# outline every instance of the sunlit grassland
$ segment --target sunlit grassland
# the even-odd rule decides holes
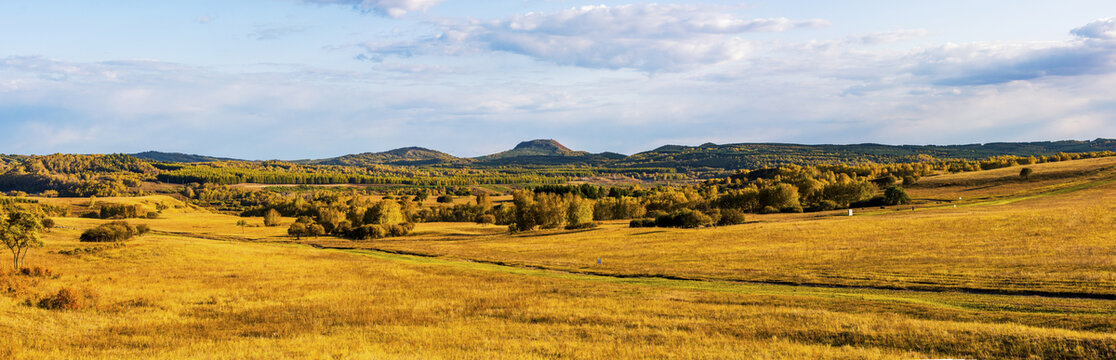
[[[917,212],[895,208],[868,210],[873,216],[840,216],[840,212],[788,215],[750,215],[750,224],[693,230],[650,228],[629,228],[623,223],[608,223],[594,230],[521,235],[493,234],[443,236],[427,229],[427,235],[349,244],[353,246],[597,274],[660,276],[688,278],[913,289],[1065,294],[1106,297],[1116,295],[1116,187],[1116,182],[1098,185],[1047,196],[1026,195],[1026,199],[1001,204],[970,202],[958,207],[920,208]],[[423,224],[419,230],[451,225]],[[344,245],[328,241],[323,244]]]
[[[958,356],[985,358],[1007,358],[1036,354],[1047,357],[1104,358],[1115,354],[1116,338],[1110,334],[1112,305],[1104,301],[956,294],[936,294],[644,279],[622,279],[361,251],[321,250],[295,244],[213,241],[182,236],[150,235],[96,255],[64,256],[50,252],[76,245],[66,233],[51,233],[46,249],[31,261],[65,274],[57,279],[40,279],[27,294],[0,299],[0,348],[5,358],[182,358],[371,357],[404,358],[899,358]],[[54,312],[20,304],[23,298],[44,295],[64,286],[93,288],[102,298],[92,309]]]
[[[1019,166],[983,171],[967,172],[924,177],[913,186],[908,187],[908,192],[917,203],[933,202],[938,200],[963,203],[1032,195],[1104,180],[1116,179],[1116,157],[1107,157]],[[1023,167],[1031,168],[1034,172],[1026,179],[1022,179],[1019,174]]]

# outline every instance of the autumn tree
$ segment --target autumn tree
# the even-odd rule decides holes
[[[264,216],[264,225],[270,227],[274,226],[278,226],[280,222],[280,216],[279,212],[274,209],[269,209]]]
[[[576,196],[570,199],[567,211],[567,223],[566,228],[571,229],[595,227],[594,218],[594,205],[592,200],[584,199]]]
[[[0,241],[9,248],[13,256],[13,269],[18,271],[30,248],[42,247],[43,243],[40,237],[41,233],[44,229],[43,222],[45,215],[39,208],[34,206],[24,207],[11,205],[0,209]]]

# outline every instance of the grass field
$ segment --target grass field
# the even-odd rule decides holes
[[[1032,181],[1017,181],[1018,168],[930,177],[911,190],[913,197],[931,199],[966,192],[962,201],[941,205],[932,201],[905,208],[869,209],[849,218],[838,213],[751,215],[746,225],[688,230],[632,228],[610,222],[596,229],[511,235],[504,227],[457,223],[419,224],[412,237],[361,242],[324,238],[295,242],[285,236],[285,227],[237,226],[238,217],[208,213],[162,197],[97,199],[102,202],[151,204],[163,200],[169,207],[160,218],[128,220],[149,225],[154,232],[115,248],[79,255],[63,255],[58,251],[95,246],[77,241],[78,233],[105,221],[57,217],[59,228],[46,235],[46,248],[34,250],[27,265],[49,267],[60,277],[0,276],[0,358],[579,358],[765,359],[776,358],[977,358],[1116,359],[1116,186],[1109,172],[1113,162],[1087,160],[1036,165]],[[92,295],[85,309],[47,310],[27,305],[64,288]],[[67,203],[78,213],[89,199],[41,199],[45,202]]]

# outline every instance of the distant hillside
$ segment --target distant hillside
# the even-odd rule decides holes
[[[590,153],[582,151],[574,151],[552,139],[539,139],[537,140],[525,141],[520,143],[511,150],[476,158],[479,160],[489,160],[528,156],[584,156]]]
[[[150,151],[130,155],[138,158],[148,160],[172,163],[194,163],[220,161],[244,161],[238,159],[214,157],[201,155],[178,153],[174,153]]]
[[[728,144],[724,145],[708,144],[697,146],[666,145],[651,151],[635,154],[614,164],[624,167],[713,168],[728,169],[753,169],[787,164],[850,163],[870,162],[881,163],[916,162],[931,158],[944,159],[954,158],[974,160],[1003,155],[1034,156],[1070,152],[1116,151],[1116,139],[1098,139],[1091,141],[1069,141],[1014,143],[996,143],[940,146],[934,145],[893,145],[871,144],[836,145],[810,145],[767,143]]]
[[[595,154],[584,151],[574,151],[552,139],[538,139],[520,143],[511,150],[475,158],[479,165],[499,166],[508,165],[604,165],[628,157],[624,155],[610,152]]]
[[[310,163],[330,165],[363,166],[368,166],[377,164],[400,165],[432,165],[458,163],[466,162],[467,160],[455,157],[451,155],[438,151],[419,147],[406,147],[383,152],[355,154],[333,158],[314,161]]]
[[[571,149],[551,139],[523,141],[510,150],[474,158],[459,158],[443,152],[419,147],[408,147],[382,152],[355,154],[320,160],[296,160],[295,163],[352,166],[387,165],[477,167],[522,166],[567,166],[571,165],[625,168],[723,169],[727,170],[763,168],[791,164],[803,165],[825,163],[887,163],[916,162],[934,159],[960,159],[975,160],[1004,155],[1032,156],[1049,155],[1061,152],[1073,153],[1101,151],[1116,151],[1116,140],[1103,138],[1090,141],[1073,141],[969,144],[965,145],[886,145],[880,144],[810,145],[775,143],[747,143],[719,145],[710,143],[694,146],[668,145],[630,156],[609,152],[595,154]],[[196,155],[150,151],[133,155],[139,158],[167,162],[190,163],[229,160],[233,159]]]

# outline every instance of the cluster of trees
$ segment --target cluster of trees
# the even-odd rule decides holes
[[[16,190],[38,193],[50,191],[62,196],[127,196],[141,193],[136,187],[143,181],[154,180],[155,175],[159,170],[151,164],[135,157],[121,154],[99,155],[56,154],[43,156],[27,156],[10,159],[0,171],[0,190]]]
[[[79,240],[83,242],[114,242],[125,241],[137,236],[143,235],[150,231],[149,227],[144,224],[134,226],[124,221],[113,221],[85,231],[81,234]]]
[[[510,219],[505,218],[500,220],[510,220],[509,229],[514,232],[561,228],[576,229],[594,227],[594,201],[576,195],[568,194],[562,195],[544,192],[538,193],[523,191],[515,191],[513,195],[513,206],[510,212]]]
[[[104,219],[125,219],[145,217],[148,218],[158,218],[158,212],[145,212],[142,206],[136,205],[130,205],[105,203],[99,205],[99,210],[85,214],[84,217]]]
[[[502,173],[498,170],[482,171],[444,171],[434,174],[424,170],[383,166],[364,168],[334,165],[301,165],[277,162],[254,163],[248,162],[212,162],[181,167],[158,174],[157,179],[164,182],[181,184],[192,183],[236,184],[245,183],[280,184],[373,184],[423,186],[459,186],[493,184],[556,184],[568,182],[571,178],[564,176],[549,176],[537,173],[519,174]]]
[[[414,227],[408,218],[415,213],[415,204],[407,197],[403,197],[399,200],[385,199],[374,202],[370,196],[352,195],[343,195],[326,192],[313,193],[309,198],[302,196],[275,196],[270,203],[261,207],[244,211],[241,216],[264,216],[264,225],[269,226],[279,226],[281,216],[295,217],[296,221],[288,227],[288,234],[297,238],[330,235],[360,240],[407,235]]]

